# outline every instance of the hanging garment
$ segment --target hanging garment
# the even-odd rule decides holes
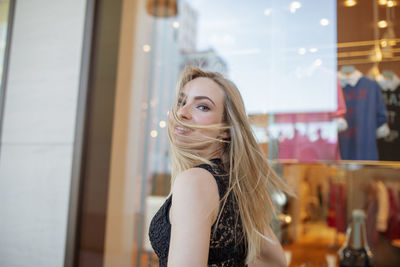
[[[385,232],[385,236],[391,240],[397,239],[400,238],[400,231],[399,227],[400,223],[400,216],[398,206],[397,199],[391,187],[386,190],[388,191],[389,201],[389,213],[387,227],[387,231]]]
[[[381,96],[381,91],[377,82],[363,76],[358,70],[349,75],[338,74],[343,90],[347,109],[346,120],[348,124],[348,128],[339,135],[339,142],[341,158],[347,160],[378,160],[378,154],[376,138],[376,130],[387,122],[386,109]]]
[[[386,78],[382,75],[378,76],[377,81],[380,86],[382,90],[382,97],[387,109],[388,120],[388,124],[390,129],[390,133],[387,137],[378,139],[379,160],[396,161],[400,161],[400,78],[393,74],[393,76],[389,78]]]
[[[346,202],[347,202],[346,195],[346,189],[344,184],[330,183],[329,202],[327,221],[327,226],[334,228],[339,232],[346,232],[347,217],[346,215],[347,211],[347,207]]]
[[[370,248],[374,250],[378,242],[378,233],[376,227],[377,216],[378,208],[378,203],[377,188],[376,183],[371,183],[367,185],[366,186],[365,190],[366,196],[366,200],[364,205],[364,209],[366,212],[366,226],[367,240],[370,247]]]
[[[377,194],[378,204],[377,221],[376,225],[377,231],[382,232],[386,232],[388,223],[389,213],[389,198],[386,186],[384,184],[382,181],[378,181],[376,185],[377,185]]]

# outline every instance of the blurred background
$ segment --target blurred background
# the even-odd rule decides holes
[[[273,197],[282,214],[272,224],[283,245],[291,266],[339,266],[338,251],[347,245],[346,229],[352,222],[353,211],[360,208],[364,213],[364,248],[371,253],[374,266],[400,266],[400,2],[387,0],[249,0],[79,0],[61,1],[39,0],[0,0],[0,266],[158,266],[157,259],[151,248],[147,236],[149,221],[170,191],[170,168],[167,129],[167,112],[172,102],[178,74],[188,64],[223,73],[239,87],[257,141],[277,173],[290,184],[297,194],[297,199],[277,194]]]

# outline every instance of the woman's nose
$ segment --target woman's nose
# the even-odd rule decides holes
[[[178,118],[189,120],[191,117],[190,110],[189,106],[185,104],[185,105],[180,106],[178,110],[177,115],[180,117]]]

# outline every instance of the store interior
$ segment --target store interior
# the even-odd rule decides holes
[[[329,111],[297,112],[250,112],[249,117],[261,147],[277,173],[292,187],[298,197],[277,196],[276,201],[282,212],[274,224],[291,266],[339,266],[339,251],[348,243],[349,235],[345,233],[351,223],[354,209],[364,211],[365,235],[373,266],[400,266],[400,75],[400,2],[385,0],[337,0],[334,9],[336,13],[335,51],[336,81],[330,85],[335,95],[335,108]],[[142,203],[144,214],[138,212],[136,220],[147,227],[151,216],[169,193],[170,175],[167,167],[161,167],[146,177],[148,195]],[[142,236],[136,232],[133,256],[133,266],[157,266],[157,258],[152,251],[145,229]],[[147,14],[153,17],[155,25],[163,19],[177,17],[182,10],[173,5],[174,1],[166,1],[167,7],[158,6],[154,13],[154,1],[148,1]],[[150,140],[147,149],[154,149],[163,156],[157,164],[167,159],[167,142]],[[211,57],[213,51],[185,57],[187,62],[193,62],[204,56]],[[301,10],[301,2],[288,1],[296,7],[294,11]],[[151,133],[159,138],[163,136],[161,131]],[[219,69],[230,70],[223,64],[218,64]],[[265,16],[272,10],[264,9]],[[153,43],[165,39],[160,39],[154,38]]]

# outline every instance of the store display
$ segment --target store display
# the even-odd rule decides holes
[[[344,66],[338,74],[343,91],[347,108],[346,119],[348,126],[346,130],[339,134],[339,140],[340,152],[342,159],[349,160],[378,160],[378,152],[376,139],[377,137],[377,128],[383,127],[378,132],[387,127],[387,121],[386,108],[381,96],[380,88],[377,82],[366,77],[352,66]]]
[[[393,188],[388,188],[389,204],[389,212],[387,224],[387,229],[385,233],[385,235],[388,239],[392,240],[399,239],[400,237],[400,212],[398,204],[398,200],[394,192]]]
[[[381,75],[377,76],[377,81],[380,86],[382,90],[382,97],[387,109],[388,120],[388,124],[390,129],[390,133],[387,137],[378,140],[379,159],[389,161],[400,161],[400,139],[399,135],[400,131],[400,116],[399,118],[400,110],[400,78],[395,74],[391,71],[387,70],[383,70]]]
[[[378,233],[376,229],[376,224],[378,209],[378,200],[377,195],[376,182],[372,183],[370,183],[365,186],[365,196],[366,196],[364,205],[364,209],[366,212],[366,221],[367,239],[369,246],[370,244],[371,250],[375,248],[378,242]]]
[[[377,191],[378,207],[377,214],[376,227],[377,231],[381,232],[385,232],[387,229],[387,224],[389,213],[389,198],[386,186],[384,184],[381,180],[376,183]]]
[[[340,160],[337,136],[338,131],[342,131],[347,128],[347,124],[344,118],[346,111],[346,107],[342,90],[338,82],[337,89],[337,109],[332,112],[295,113],[276,114],[274,123],[269,128],[270,136],[279,140],[279,146],[278,159],[295,159],[301,162],[313,162],[319,160]]]
[[[327,221],[327,226],[334,228],[339,232],[345,232],[346,226],[347,201],[347,197],[345,185],[343,182],[330,181],[329,190],[329,201]]]
[[[365,215],[364,211],[358,209],[352,210],[352,221],[347,230],[346,236],[346,240],[344,246],[339,250],[340,266],[343,267],[367,267],[371,266],[371,262],[372,254],[368,246],[366,236],[365,219]]]
[[[365,190],[366,196],[366,200],[364,207],[367,213],[366,223],[367,231],[367,237],[369,245],[373,248],[378,244],[378,233],[382,233],[387,239],[391,240],[400,239],[400,220],[399,199],[398,195],[400,186],[400,182],[391,183],[387,185],[381,180],[374,179],[371,183],[367,184]]]

